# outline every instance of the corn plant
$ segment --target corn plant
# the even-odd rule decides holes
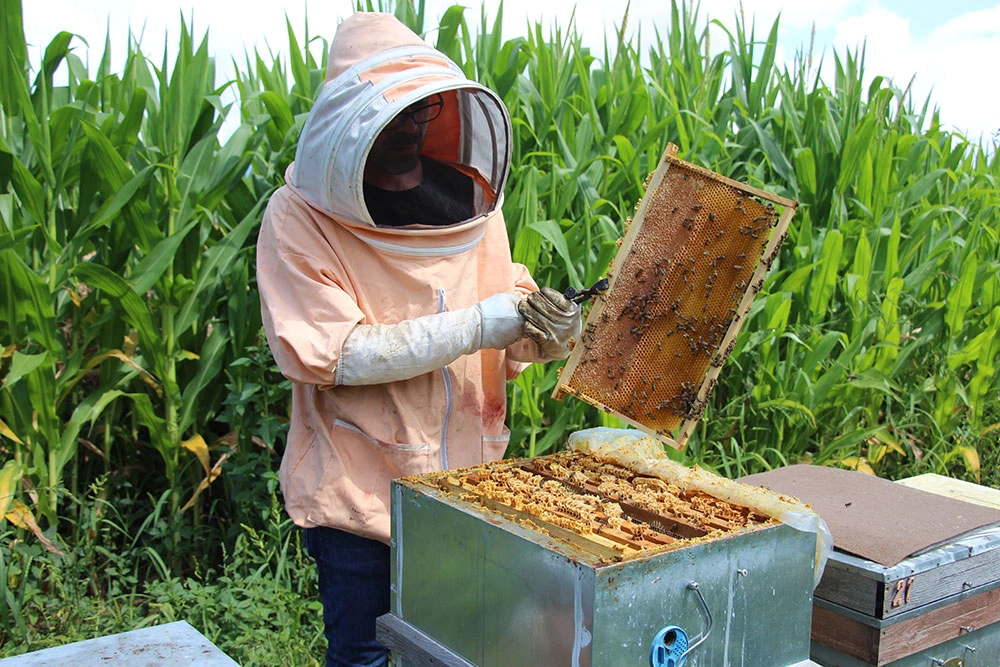
[[[941,470],[959,453],[973,474],[978,473],[978,453],[961,433],[989,430],[985,407],[998,388],[992,369],[999,350],[990,343],[995,332],[996,243],[989,231],[997,226],[996,163],[983,150],[941,130],[935,117],[925,131],[926,107],[916,108],[908,94],[877,78],[863,90],[863,55],[835,56],[835,87],[831,90],[817,77],[809,88],[804,57],[791,70],[776,75],[770,87],[781,92],[781,108],[768,108],[770,89],[762,89],[757,125],[772,138],[758,147],[764,177],[804,203],[767,288],[771,295],[759,302],[739,341],[734,372],[717,397],[717,423],[704,429],[704,443],[727,456],[748,451],[769,452],[765,465],[777,465],[803,458],[886,472],[916,470],[929,452],[938,459],[930,467]],[[735,75],[733,85],[743,91],[752,89],[750,82]]]
[[[788,240],[738,340],[737,350],[687,456],[735,475],[805,459],[891,473],[927,469],[946,471],[958,459],[975,475],[982,438],[995,433],[996,361],[997,199],[995,155],[941,129],[939,118],[880,76],[865,86],[864,53],[833,54],[832,87],[823,80],[811,53],[802,53],[784,70],[775,63],[778,21],[761,34],[739,14],[732,23],[702,24],[688,4],[673,2],[669,25],[657,27],[644,55],[641,32],[631,44],[620,39],[629,18],[623,13],[617,39],[596,59],[574,30],[531,28],[525,38],[504,41],[483,14],[479,35],[474,35],[458,9],[450,10],[438,44],[471,73],[501,89],[514,120],[514,156],[505,207],[515,259],[526,264],[540,283],[559,287],[593,282],[609,265],[617,238],[667,140],[678,143],[683,158],[802,202]],[[517,452],[532,455],[558,444],[566,431],[610,421],[573,401],[557,405],[548,398],[557,376],[538,368],[523,376],[511,389],[511,425],[523,444]],[[729,48],[712,54],[709,28],[721,28]],[[505,65],[502,81],[489,54]]]
[[[58,498],[68,467],[84,438],[109,462],[125,439],[158,452],[169,491],[171,522],[179,517],[189,448],[205,463],[208,453],[202,433],[221,409],[224,387],[214,380],[233,353],[231,325],[238,325],[237,344],[240,353],[260,327],[246,242],[255,229],[265,197],[274,186],[245,176],[267,129],[244,123],[223,143],[217,135],[228,109],[221,103],[206,39],[197,45],[182,20],[179,48],[171,69],[165,52],[160,67],[153,66],[132,43],[122,76],[109,72],[110,44],[92,80],[70,47],[72,36],[62,32],[47,47],[40,72],[31,84],[23,51],[4,61],[8,71],[16,72],[3,100],[2,168],[4,234],[0,283],[6,311],[0,337],[6,347],[0,415],[23,480],[38,491],[38,508],[51,527],[58,523]],[[64,63],[68,82],[56,86],[52,75]],[[181,531],[172,531],[176,547]]]

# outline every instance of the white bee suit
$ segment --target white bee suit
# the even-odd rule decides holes
[[[500,206],[510,160],[511,124],[506,108],[494,93],[465,77],[456,65],[388,15],[359,13],[341,23],[332,43],[326,83],[305,124],[294,164],[265,211],[257,246],[258,282],[267,339],[282,373],[293,381],[292,418],[280,474],[287,512],[300,527],[326,526],[389,542],[389,481],[396,477],[482,463],[502,457],[510,435],[505,425],[506,383],[525,367],[518,359],[535,358],[516,307],[523,296],[538,289],[525,267],[512,261]],[[475,186],[474,216],[448,226],[375,227],[364,203],[363,167],[376,136],[405,107],[436,93],[446,102],[440,116],[428,125],[423,154],[471,176]]]

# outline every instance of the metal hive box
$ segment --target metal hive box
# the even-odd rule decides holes
[[[598,666],[647,665],[656,635],[669,627],[687,636],[691,650],[684,663],[687,667],[730,665],[776,667],[807,662],[818,536],[774,520],[757,508],[738,505],[707,493],[714,483],[752,498],[757,489],[698,472],[709,484],[696,489],[587,452],[575,451],[395,480],[392,491],[392,614],[475,665],[551,665]]]

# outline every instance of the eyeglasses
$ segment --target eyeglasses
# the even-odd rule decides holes
[[[401,111],[393,120],[393,124],[402,124],[407,118],[411,120],[416,124],[425,124],[431,122],[439,116],[444,106],[444,101],[441,95],[439,94],[436,101],[411,109]]]

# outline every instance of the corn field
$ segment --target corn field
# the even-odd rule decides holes
[[[513,161],[504,207],[515,260],[526,264],[541,286],[590,286],[606,273],[627,220],[668,141],[680,146],[679,157],[801,203],[786,241],[748,317],[702,421],[681,459],[732,477],[799,462],[847,467],[893,478],[931,471],[996,485],[1000,429],[1000,169],[995,138],[978,144],[947,130],[935,110],[883,78],[865,74],[863,53],[816,54],[800,52],[789,67],[775,64],[778,22],[761,34],[738,15],[731,24],[706,23],[692,6],[674,1],[668,22],[630,42],[610,39],[594,54],[572,27],[534,28],[520,38],[501,35],[502,8],[493,15],[452,6],[437,26],[425,26],[423,2],[377,5],[389,9],[505,100],[514,122]],[[247,53],[233,81],[219,83],[208,41],[181,21],[172,59],[147,57],[139,44],[109,34],[97,71],[87,71],[69,31],[52,38],[35,72],[28,61],[19,1],[5,0],[0,79],[0,574],[8,585],[0,610],[0,644],[29,638],[30,565],[93,545],[98,523],[112,521],[109,550],[141,551],[143,577],[203,571],[247,529],[264,525],[277,497],[275,474],[287,425],[289,388],[274,367],[263,339],[254,278],[254,239],[267,197],[281,184],[307,113],[323,81],[328,38],[288,29],[288,45],[278,56]],[[616,422],[576,399],[552,400],[559,364],[535,365],[509,386],[510,456],[532,456],[559,449],[573,430]],[[99,570],[112,556],[94,548],[86,557]],[[111,50],[127,52],[122,71],[111,71]]]

